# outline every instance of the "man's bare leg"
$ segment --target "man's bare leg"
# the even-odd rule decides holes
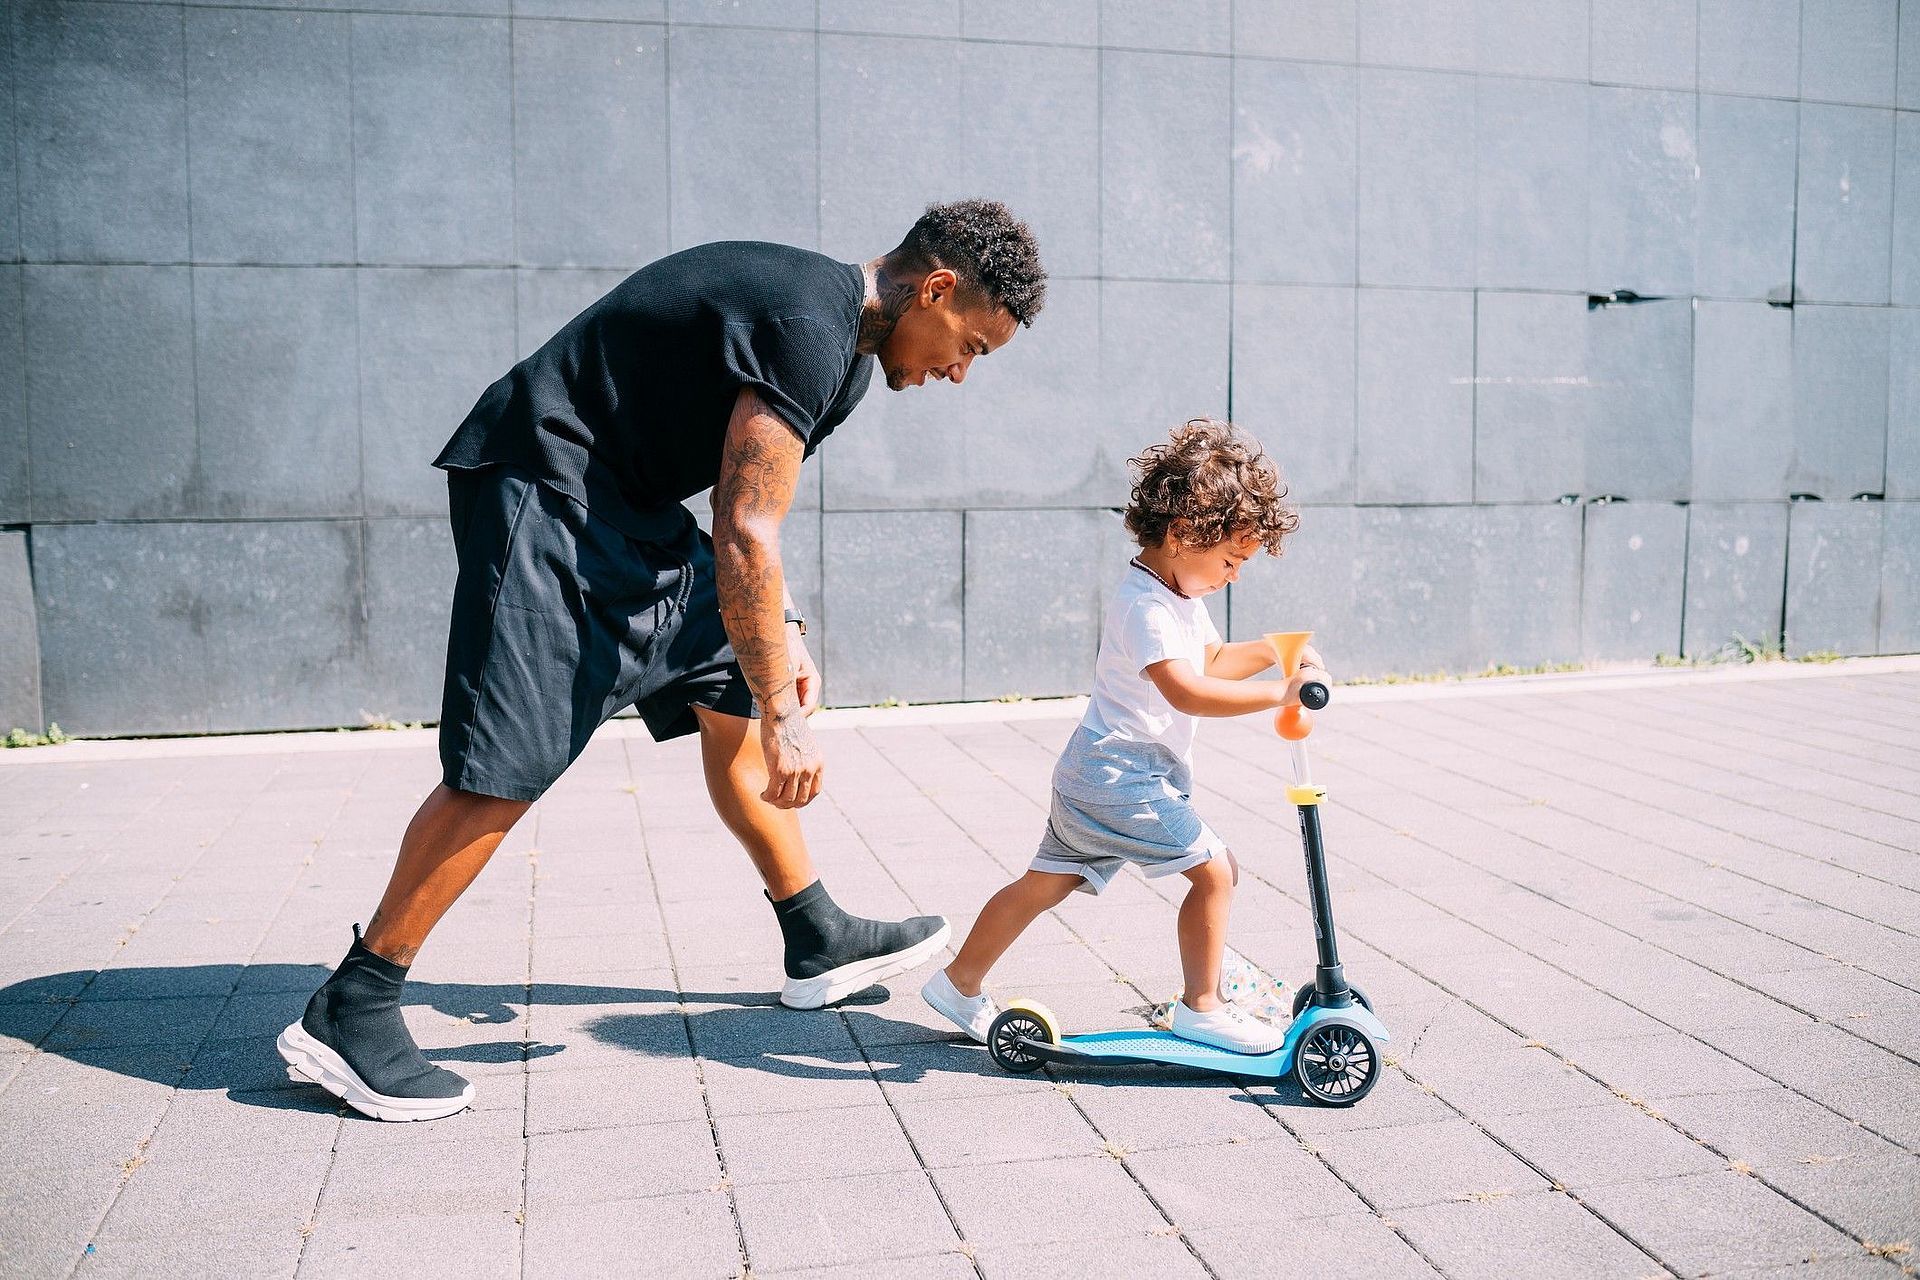
[[[427,797],[409,825],[386,890],[365,937],[357,936],[343,963],[311,998],[301,1019],[283,1030],[277,1046],[293,1077],[316,1082],[367,1116],[387,1120],[433,1119],[452,1114],[470,1105],[474,1091],[466,1079],[426,1061],[407,1030],[400,1012],[400,996],[409,964],[444,913],[476,877],[529,803],[464,792],[440,785]]]
[[[945,919],[932,915],[897,922],[875,921],[849,915],[835,904],[815,875],[796,811],[777,808],[763,798],[768,775],[754,721],[695,707],[700,728],[704,773],[715,810],[745,849],[764,883],[785,937],[785,981],[781,1002],[796,1008],[817,1008],[912,968],[935,955],[951,934]]]
[[[431,930],[482,870],[509,830],[530,807],[530,803],[460,791],[440,784],[430,793],[408,826],[385,893],[365,932],[365,947],[382,957],[403,966],[411,964]]]

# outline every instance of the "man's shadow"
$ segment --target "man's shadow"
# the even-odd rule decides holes
[[[291,1081],[273,1043],[282,1027],[296,1019],[329,971],[319,966],[272,964],[164,966],[56,973],[0,987],[0,1046],[10,1041],[128,1076],[195,1090],[218,1090],[254,1106],[310,1108],[321,1100],[312,1085]],[[952,1048],[953,1063],[939,1062],[939,1070],[996,1073],[984,1055],[928,1038],[925,1028],[881,1017],[869,1008],[891,998],[886,987],[869,987],[820,1012],[787,1011],[770,992],[682,992],[666,988],[550,982],[494,985],[409,981],[402,1004],[431,1008],[453,1021],[485,1026],[515,1026],[531,1006],[536,1027],[544,1011],[583,1006],[623,1006],[573,1025],[556,1042],[516,1035],[472,1043],[435,1047],[423,1033],[425,1057],[440,1064],[499,1064],[563,1056],[581,1042],[652,1057],[717,1057],[777,1074],[816,1080],[867,1068],[857,1058],[838,1064],[849,1042],[837,1025],[840,1010],[856,1011],[867,1039]],[[913,1064],[875,1063],[884,1080],[920,1080],[930,1055],[920,1052]]]

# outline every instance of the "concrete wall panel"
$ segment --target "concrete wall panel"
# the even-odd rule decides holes
[[[1473,499],[1474,295],[1460,292],[1361,290],[1358,299],[1357,495],[1360,502],[1468,503]]]
[[[410,265],[503,264],[513,259],[512,100],[511,52],[508,22],[494,19],[362,13],[353,17],[354,157],[359,261]]]
[[[360,709],[375,717],[406,721],[439,719],[454,582],[458,572],[448,520],[439,518],[375,518],[364,521],[365,617],[365,663],[348,681],[362,701]]]
[[[1286,474],[1293,502],[1354,502],[1357,464],[1355,290],[1242,284],[1234,290],[1232,385],[1234,419],[1261,439]]]
[[[1358,0],[1235,0],[1233,8],[1234,52],[1254,56],[1353,64],[1358,56]]]
[[[1594,88],[1590,103],[1588,292],[1605,293],[1628,289],[1643,296],[1687,295],[1693,291],[1699,157],[1695,98],[1691,94],[1632,88]]]
[[[1592,79],[1597,83],[1689,91],[1695,88],[1698,39],[1698,6],[1695,0],[1591,0]]]
[[[1887,498],[1920,499],[1920,308],[1892,308],[1889,317],[1890,353],[1886,464],[1886,492]]]
[[[359,527],[357,522],[89,524],[45,526],[35,531],[35,590],[43,645],[44,714],[71,732],[153,733],[308,727],[357,722],[354,691],[364,659],[359,592]]]
[[[1795,312],[1761,303],[1700,301],[1695,314],[1694,389],[1692,424],[1692,498],[1708,500],[1767,500],[1788,492],[1788,477],[1793,465],[1795,431],[1793,368]]]
[[[1699,99],[1699,182],[1696,233],[1695,287],[1700,294],[1718,298],[1790,300],[1794,264],[1795,156],[1798,133],[1798,105],[1790,102],[1702,94]]]
[[[1800,95],[1806,99],[1871,106],[1891,107],[1895,104],[1898,0],[1803,0],[1800,52]]]
[[[361,466],[355,338],[357,326],[355,273],[351,268],[326,269],[195,267],[195,372],[199,430],[195,514],[218,517],[350,516],[361,512]]]
[[[1702,93],[1728,93],[1791,99],[1798,94],[1801,0],[1699,0],[1698,87]]]
[[[824,35],[820,41],[820,250],[843,261],[865,261],[894,246],[929,202],[963,196],[962,172],[949,155],[964,67],[948,43],[883,37]],[[888,158],[883,166],[874,162],[881,154]]]
[[[188,255],[187,138],[181,10],[174,6],[49,2],[7,7],[15,36],[20,246],[26,261],[152,262],[184,260]]]
[[[1367,0],[1359,5],[1359,62],[1365,65],[1472,71],[1477,65],[1475,0]]]
[[[1848,500],[1857,494],[1884,492],[1887,431],[1890,308],[1802,306],[1793,311],[1793,357],[1795,432],[1794,463],[1787,478],[1790,493],[1813,493],[1831,502]]]
[[[46,728],[41,699],[41,658],[28,554],[28,536],[25,532],[0,530],[0,735],[17,727],[38,733]]]
[[[965,37],[992,40],[1013,40],[1091,46],[1100,41],[1100,0],[1059,0],[1039,7],[1026,0],[964,0],[961,14],[962,32]]]
[[[359,365],[365,510],[368,515],[436,516],[446,511],[445,477],[430,465],[484,389],[514,363],[514,278],[508,271],[361,269],[358,281]]]
[[[1100,38],[1103,45],[1125,48],[1220,54],[1231,51],[1233,8],[1231,0],[1195,0],[1179,5],[1169,5],[1160,0],[1101,0]]]
[[[1584,509],[1584,537],[1581,584],[1581,654],[1587,660],[1647,661],[1657,654],[1677,655],[1680,651],[1687,551],[1688,508],[1677,504],[1628,502],[1587,505]]]
[[[1601,307],[1588,311],[1588,368],[1597,389],[1586,424],[1586,494],[1680,501],[1690,493],[1693,380],[1693,312],[1689,301],[1677,300]]]
[[[1587,363],[1587,304],[1581,296],[1491,292],[1478,295],[1476,314],[1474,398],[1474,496],[1479,502],[1551,501],[1584,491],[1586,422],[1598,399]]]
[[[1893,303],[1900,305],[1920,305],[1920,113],[1901,112],[1896,114],[1895,158],[1895,184],[1891,238],[1890,298]],[[1920,13],[1913,20],[1920,26]]]
[[[1350,569],[1351,596],[1344,645],[1329,649],[1329,661],[1337,651],[1343,674],[1371,675],[1469,669],[1485,661],[1474,641],[1475,519],[1472,507],[1354,507]]]
[[[1232,136],[1231,65],[1217,58],[1111,51],[1102,54],[1102,271],[1108,277],[1225,280],[1231,272]]]
[[[28,521],[31,513],[29,431],[25,402],[23,270],[17,265],[0,265],[0,523]]]
[[[666,253],[668,246],[668,174],[666,112],[666,29],[631,24],[520,21],[513,28],[513,162],[516,262],[529,265],[582,266],[634,269]]]
[[[1736,638],[1759,644],[1777,644],[1781,633],[1786,571],[1788,516],[1786,503],[1694,503],[1688,508],[1689,522],[1683,636],[1684,655],[1695,658],[1709,656]]]
[[[954,700],[963,691],[963,514],[957,511],[886,512],[827,513],[822,521],[823,602],[832,632],[825,654],[834,674],[835,700],[843,704],[873,703],[893,697],[905,701]]]
[[[1789,655],[1828,650],[1848,655],[1877,653],[1882,551],[1882,505],[1878,503],[1801,502],[1791,505],[1785,603],[1785,648]]]
[[[1102,285],[1100,462],[1095,481],[1100,505],[1121,506],[1131,485],[1125,461],[1146,446],[1165,440],[1174,426],[1198,416],[1227,417],[1229,408],[1228,362],[1230,314],[1228,289],[1225,285],[1112,281]]]
[[[187,106],[192,145],[190,158],[193,252],[196,260],[259,263],[351,263],[355,256],[355,235],[351,23],[347,15],[273,13],[240,9],[186,11]]]
[[[676,248],[729,238],[760,238],[814,248],[818,243],[817,122],[815,39],[811,34],[687,27],[670,33],[671,245]],[[746,8],[715,4],[702,20]],[[674,0],[677,21],[682,0]]]
[[[35,518],[42,520],[151,518],[183,514],[191,509],[196,434],[192,364],[193,331],[190,269],[183,267],[30,266],[25,269],[26,384]]]
[[[959,392],[943,388],[936,394],[959,397],[965,444],[962,481],[951,499],[975,506],[1112,506],[1124,498],[1102,479],[1101,285],[1091,280],[1051,279],[1046,308],[1034,325],[976,364]],[[843,431],[866,433],[866,408]],[[878,385],[869,394],[869,401],[890,393]]]
[[[1030,696],[1080,694],[1090,687],[1102,624],[1101,598],[1103,582],[1122,573],[1124,561],[1100,556],[1104,533],[1118,518],[1102,510],[969,511],[965,518],[965,649],[963,697],[982,700],[1016,693]]]
[[[1557,660],[1559,655],[1577,651],[1581,642],[1581,510],[1575,506],[1550,505],[1475,506],[1469,523],[1472,571],[1466,660],[1454,668],[1482,668],[1490,664],[1530,665]]]
[[[818,24],[822,32],[856,32],[937,37],[950,37],[959,35],[961,0],[819,0]]]
[[[1484,74],[1584,81],[1591,65],[1589,0],[1477,0],[1476,9],[1477,68]]]
[[[1885,654],[1920,653],[1920,502],[1887,502],[1882,506],[1883,555],[1878,642],[1878,652]]]
[[[959,49],[963,99],[960,191],[1004,201],[1032,227],[1053,276],[1096,276],[1100,269],[1100,180],[1099,53],[1090,49],[1048,48],[1030,45],[969,43]],[[907,229],[905,224],[891,230],[887,244],[861,246],[853,252],[872,255],[891,245]],[[1049,313],[1046,325],[1060,323]]]
[[[1893,190],[1893,112],[1885,110],[1805,103],[1800,106],[1800,143],[1798,177],[1795,276],[1796,301],[1882,303],[1888,302]]]
[[[1359,128],[1357,214],[1357,272],[1362,285],[1468,287],[1473,283],[1477,213],[1473,187],[1476,163],[1475,82],[1470,76],[1364,69],[1358,76]]]
[[[1243,60],[1234,69],[1233,168],[1234,273],[1236,280],[1351,284],[1355,278],[1356,75],[1353,69]]]
[[[1584,290],[1586,282],[1586,222],[1589,200],[1587,172],[1589,90],[1587,86],[1485,78],[1477,84],[1477,284],[1487,288]]]

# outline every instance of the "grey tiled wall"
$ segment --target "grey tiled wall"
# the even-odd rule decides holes
[[[958,386],[872,395],[808,470],[783,542],[834,703],[1068,693],[1086,685],[1105,599],[1124,557],[1125,458],[1192,414],[1233,414],[1286,465],[1304,522],[1283,559],[1256,565],[1214,612],[1234,636],[1312,625],[1343,670],[1362,673],[1709,652],[1736,636],[1807,650],[1912,651],[1920,636],[1920,0],[536,0],[273,0],[257,5],[11,0],[0,23],[0,628],[0,717],[95,733],[284,727],[436,713],[452,563],[442,480],[427,463],[482,387],[631,269],[671,249],[731,235],[784,240],[853,260],[885,249],[926,201],[976,193],[1006,199],[1036,227],[1055,281],[1041,321]]]

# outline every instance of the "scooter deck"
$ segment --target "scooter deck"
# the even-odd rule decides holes
[[[1265,1054],[1242,1054],[1189,1041],[1163,1031],[1146,1029],[1111,1031],[1065,1036],[1058,1045],[1026,1042],[1029,1051],[1055,1062],[1109,1064],[1140,1063],[1175,1065],[1261,1078],[1281,1078],[1292,1070],[1293,1046],[1291,1038],[1281,1048]]]

